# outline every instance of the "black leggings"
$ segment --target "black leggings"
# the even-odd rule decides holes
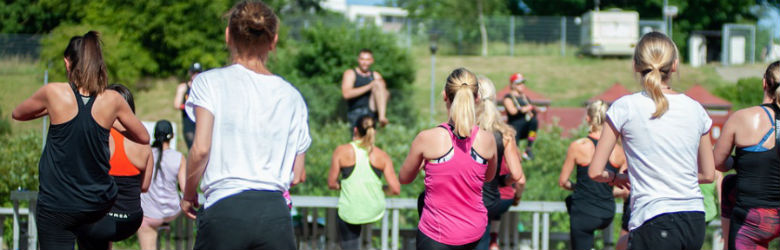
[[[142,223],[143,217],[143,210],[131,213],[111,212],[94,224],[90,225],[88,229],[77,237],[78,246],[80,250],[106,249],[106,250],[110,248],[110,242],[124,240],[135,234]]]
[[[60,212],[51,210],[37,206],[35,213],[37,224],[38,237],[41,250],[54,249],[52,250],[70,249],[74,249],[74,245],[77,237],[88,229],[89,225],[103,218],[109,209],[99,211],[79,212]]]
[[[416,249],[421,250],[470,250],[475,248],[479,240],[474,242],[462,245],[449,245],[438,242],[427,236],[418,229],[416,239]]]
[[[360,249],[361,239],[360,237],[362,228],[363,225],[357,224],[351,224],[344,221],[338,216],[339,237],[342,250],[355,250]]]
[[[533,118],[527,121],[523,119],[516,120],[511,123],[511,125],[516,131],[515,138],[518,143],[523,139],[529,139],[527,145],[529,147],[531,147],[535,139],[535,135],[530,135],[533,133],[535,134],[538,129],[538,121],[535,115]]]
[[[289,208],[281,192],[269,191],[248,190],[222,199],[213,204],[208,208],[199,210],[197,217],[198,230],[194,249],[213,250],[224,249],[228,250],[237,249],[266,249],[281,250],[296,249],[296,245]]]
[[[596,229],[602,230],[608,227],[612,222],[614,217],[604,218],[600,218],[583,213],[575,211],[570,214],[570,231],[571,245],[573,250],[583,250],[592,249],[594,245],[594,233]]]

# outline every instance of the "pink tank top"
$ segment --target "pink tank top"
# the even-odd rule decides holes
[[[473,140],[476,136],[479,129],[476,125],[472,130],[470,137],[461,139],[454,135],[451,130],[447,129],[451,137],[453,146],[453,157],[445,162],[437,163],[425,162],[425,192],[423,212],[418,227],[421,232],[437,242],[449,245],[462,245],[475,242],[480,239],[486,229],[487,223],[487,211],[482,200],[482,187],[484,182],[487,165],[478,163],[470,156]],[[450,128],[447,123],[441,125]]]

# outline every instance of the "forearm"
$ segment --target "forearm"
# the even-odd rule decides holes
[[[189,157],[187,162],[187,166],[186,177],[184,185],[184,195],[183,199],[191,201],[197,200],[197,187],[203,175],[206,165],[208,157],[208,153],[202,154],[192,153]]]
[[[342,94],[344,99],[352,99],[364,94],[370,91],[373,86],[372,84],[365,84],[367,85],[347,89],[343,89]]]

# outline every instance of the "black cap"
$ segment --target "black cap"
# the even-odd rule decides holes
[[[199,73],[203,71],[201,64],[197,62],[194,62],[189,69],[189,73]]]
[[[167,120],[159,120],[158,122],[157,120],[154,130],[154,137],[155,141],[154,144],[161,143],[168,140],[172,139],[173,135],[173,128],[171,123]]]

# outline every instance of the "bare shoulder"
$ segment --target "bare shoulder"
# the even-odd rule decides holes
[[[385,159],[390,159],[389,155],[379,147],[373,147],[371,153],[373,156],[378,157],[384,160]]]
[[[762,107],[758,106],[753,106],[755,107],[750,107],[738,110],[731,114],[726,122],[734,125],[738,124],[742,124],[749,121],[748,119],[757,115],[764,115],[765,117],[765,112]],[[774,112],[770,110],[770,114]]]
[[[377,71],[373,71],[373,77],[376,79],[382,79],[382,75]]]
[[[352,148],[351,144],[343,144],[336,147],[336,149],[334,151],[334,155],[339,155],[344,154],[350,152]]]
[[[354,77],[355,75],[355,73],[353,69],[351,68],[344,70],[343,76],[347,76]]]

